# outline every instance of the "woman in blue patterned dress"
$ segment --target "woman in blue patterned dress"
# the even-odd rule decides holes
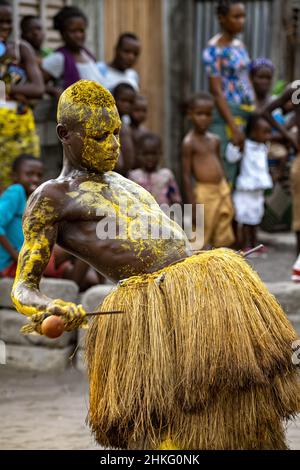
[[[220,0],[217,6],[217,11],[221,32],[212,38],[203,53],[203,58],[211,92],[214,96],[216,101],[216,110],[211,131],[219,135],[222,146],[221,150],[224,157],[226,146],[229,141],[242,148],[244,140],[243,130],[250,112],[254,111],[254,94],[249,75],[250,59],[246,47],[236,36],[243,31],[246,17],[245,5],[241,1],[229,0]],[[229,182],[234,186],[238,169],[237,164],[228,163],[224,158],[225,172]]]

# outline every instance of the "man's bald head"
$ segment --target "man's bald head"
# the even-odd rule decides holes
[[[60,97],[58,104],[57,115],[57,120],[59,124],[67,125],[86,122],[89,118],[91,113],[96,109],[102,109],[104,108],[108,110],[115,106],[115,100],[108,90],[96,82],[88,80],[79,80],[64,91]]]
[[[66,89],[62,94],[59,100],[57,115],[58,124],[57,129],[57,133],[64,147],[64,154],[74,168],[78,168],[82,167],[90,171],[100,173],[113,170],[119,155],[120,148],[119,133],[121,125],[121,121],[113,97],[109,91],[95,82],[86,80],[80,80]]]

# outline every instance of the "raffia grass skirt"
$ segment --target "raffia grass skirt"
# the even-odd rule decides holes
[[[104,447],[158,449],[164,440],[179,449],[286,449],[283,422],[300,411],[300,389],[297,370],[292,362],[292,343],[298,338],[280,306],[242,256],[228,249],[216,249],[193,256],[155,273],[132,277],[124,281],[106,298],[101,306],[102,310],[124,310],[125,314],[94,317],[88,333],[86,343],[86,355],[90,385],[90,406],[88,420],[97,441]]]

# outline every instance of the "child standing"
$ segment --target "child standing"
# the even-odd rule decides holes
[[[138,140],[140,168],[131,171],[127,177],[144,188],[153,195],[159,205],[166,204],[170,205],[174,203],[181,203],[182,200],[179,189],[174,176],[171,170],[167,168],[157,168],[161,159],[162,149],[161,140],[158,135],[147,132],[142,134]]]
[[[43,167],[42,162],[31,155],[27,154],[23,154],[16,158],[12,166],[12,175],[14,183],[6,189],[0,197],[0,277],[14,277],[17,265],[18,255],[24,240],[22,228],[22,219],[26,205],[27,197],[38,187],[41,182]]]
[[[257,58],[251,62],[250,69],[250,75],[255,93],[256,107],[256,111],[259,112],[270,102],[275,98],[271,94],[273,80],[274,76],[275,68],[271,60],[266,58]],[[271,175],[274,183],[282,180],[288,156],[288,148],[284,139],[280,134],[273,133],[272,139],[269,150],[268,161]],[[284,111],[278,108],[273,111],[272,116],[281,126],[286,126],[287,119],[284,116]]]
[[[135,153],[137,157],[139,151],[138,142],[141,135],[148,132],[146,127],[143,126],[143,124],[147,118],[148,108],[148,104],[147,99],[145,96],[137,94],[135,97],[130,116],[131,122],[130,124],[133,141],[135,148]]]
[[[202,92],[190,98],[187,110],[188,116],[193,125],[193,129],[184,137],[182,149],[183,171],[184,186],[188,203],[193,204],[194,209],[197,204],[204,204],[204,245],[212,244],[215,247],[226,247],[231,246],[234,242],[234,236],[232,228],[233,210],[229,186],[225,179],[224,171],[222,166],[220,154],[220,140],[218,136],[209,132],[208,129],[212,121],[212,116],[214,108],[214,102],[213,97],[208,93]],[[195,188],[192,187],[192,177],[195,181]],[[193,217],[195,220],[195,209]]]
[[[250,76],[253,87],[255,94],[255,102],[256,110],[259,111],[270,101],[271,97],[270,95],[271,91],[274,74],[275,69],[272,61],[266,58],[259,58],[251,62],[250,67]]]
[[[120,133],[120,138],[121,150],[116,169],[119,173],[126,175],[128,171],[135,167],[135,150],[130,127],[130,116],[135,98],[136,93],[133,87],[127,83],[121,83],[116,86],[112,93],[115,99],[116,104],[122,123]]]
[[[267,143],[270,141],[272,133],[271,127],[267,121],[258,114],[253,114],[250,118],[246,130],[246,139],[243,154],[239,151],[238,147],[229,144],[227,148],[226,156],[229,162],[235,162],[241,159],[240,171],[236,184],[236,189],[233,195],[233,199],[236,213],[235,217],[237,222],[242,225],[242,248],[255,247],[257,243],[256,231],[263,218],[264,212],[264,190],[272,188],[273,184],[268,168],[268,148]]]
[[[135,66],[141,51],[141,43],[139,38],[133,33],[129,32],[125,32],[120,35],[116,44],[114,57],[111,63],[98,62],[97,65],[101,78],[100,83],[106,88],[111,91],[120,83],[129,83],[137,92],[139,88],[139,76],[137,72],[133,67]]]

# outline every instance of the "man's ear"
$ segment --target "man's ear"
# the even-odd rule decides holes
[[[69,135],[69,131],[68,130],[64,125],[60,124],[58,124],[56,128],[56,131],[59,139],[63,144],[68,142]]]

